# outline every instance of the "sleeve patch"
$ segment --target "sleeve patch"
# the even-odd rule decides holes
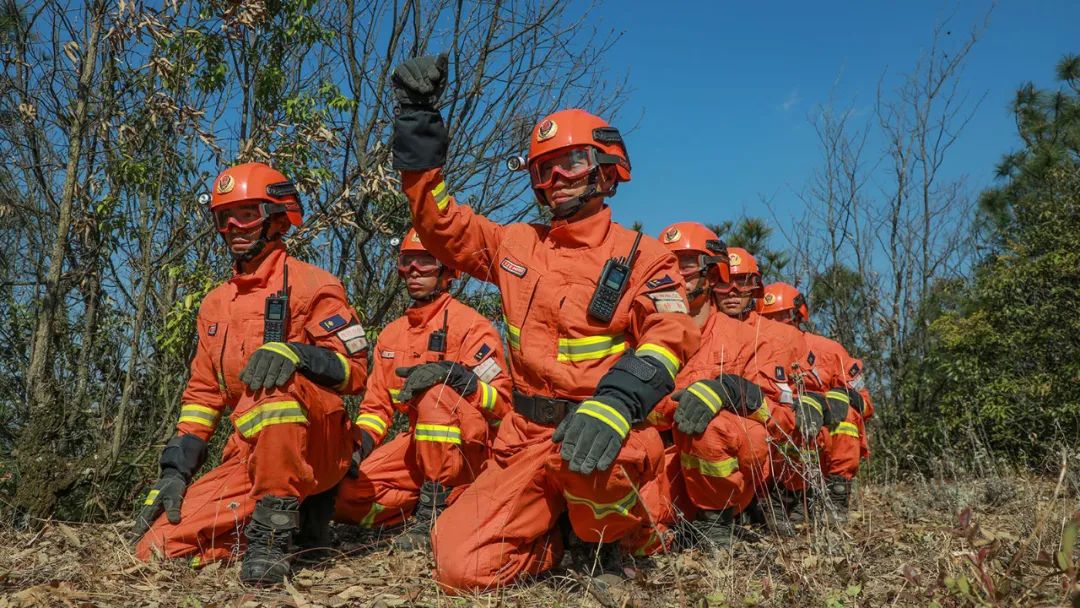
[[[218,324],[214,322],[214,324],[209,325],[207,329],[207,335],[210,336],[215,336],[217,332],[218,328]]]
[[[849,389],[850,388],[857,391],[861,391],[865,389],[865,383],[864,379],[861,375],[848,382]]]
[[[811,350],[808,354],[807,359],[809,365],[813,366],[816,358],[814,353]]]
[[[336,314],[319,322],[319,326],[324,330],[328,332],[332,332],[346,326],[348,322],[340,314]]]
[[[785,371],[783,366],[776,366],[774,372],[775,378],[777,381],[784,382],[787,380]]]
[[[484,343],[473,357],[478,362],[483,360],[491,351],[491,347],[485,343]]]
[[[860,373],[861,369],[858,363],[854,363],[849,370],[849,377],[853,378],[857,377]]]
[[[650,280],[645,284],[648,289],[655,289],[667,285],[673,284],[676,282],[670,276],[665,274],[661,277]]]
[[[367,348],[368,344],[363,326],[357,322],[335,333],[336,337],[342,342],[348,354],[352,355]]]
[[[676,291],[663,291],[645,294],[654,304],[658,312],[665,313],[688,313],[688,306],[684,297]]]
[[[793,404],[793,391],[790,385],[786,383],[777,383],[777,387],[780,391],[780,395],[779,399],[780,403],[789,405]]]
[[[494,358],[488,358],[487,360],[473,368],[473,371],[482,382],[489,383],[502,372],[501,367],[495,362]]]

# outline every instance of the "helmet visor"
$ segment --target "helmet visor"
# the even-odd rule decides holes
[[[714,285],[714,290],[718,293],[726,295],[735,292],[741,295],[751,294],[761,287],[761,279],[759,275],[755,274],[740,274],[731,276],[729,281],[717,281]]]
[[[255,228],[275,214],[286,212],[285,206],[280,204],[265,202],[248,201],[211,210],[215,226],[218,232],[224,233],[232,229],[243,231],[247,231]]]
[[[533,188],[540,189],[550,188],[559,175],[570,182],[582,178],[598,167],[595,151],[591,146],[580,146],[556,151],[549,155],[543,156],[531,164],[530,171]]]

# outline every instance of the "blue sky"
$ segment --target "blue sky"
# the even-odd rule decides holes
[[[609,3],[597,14],[597,25],[623,34],[606,59],[614,74],[627,69],[633,90],[619,120],[624,126],[637,125],[628,136],[634,176],[613,201],[616,219],[624,223],[641,220],[651,235],[673,221],[694,219],[712,222],[747,215],[770,217],[758,200],[768,197],[778,212],[801,214],[802,203],[796,196],[821,158],[808,114],[829,100],[870,113],[881,77],[888,87],[912,69],[921,51],[929,45],[934,24],[951,16],[948,27],[956,38],[982,24],[990,2],[949,2],[929,0],[898,2],[745,2],[695,1],[661,3],[636,0]],[[1073,0],[1032,1],[1002,0],[991,14],[989,24],[970,56],[961,84],[975,99],[986,96],[943,168],[949,177],[965,177],[974,192],[992,183],[994,166],[1003,153],[1019,145],[1008,106],[1018,86],[1029,80],[1041,86],[1053,86],[1053,67],[1064,53],[1080,53],[1080,2]]]

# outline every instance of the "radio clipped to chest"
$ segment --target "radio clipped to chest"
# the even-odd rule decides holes
[[[588,307],[588,314],[597,320],[607,323],[611,321],[629,282],[632,266],[642,234],[638,231],[629,254],[625,258],[619,257],[608,259],[604,265]]]
[[[288,267],[286,259],[283,274],[283,286],[281,290],[266,296],[264,306],[264,343],[277,342],[284,342],[288,334],[289,302],[288,289]]]

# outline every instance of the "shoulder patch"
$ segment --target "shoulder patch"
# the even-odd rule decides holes
[[[655,289],[661,287],[665,285],[674,284],[674,279],[666,274],[661,277],[657,278],[651,280],[646,283],[646,287],[650,289]]]
[[[815,355],[812,350],[808,353],[807,360],[809,364],[809,365],[813,366],[816,359]]]
[[[494,358],[488,358],[487,360],[473,368],[473,371],[482,382],[489,383],[501,373],[502,371],[501,367],[495,362]]]
[[[510,273],[522,279],[526,274],[528,270],[525,266],[519,264],[513,261],[508,257],[505,257],[500,263],[500,267]]]
[[[483,360],[491,351],[491,347],[485,343],[484,343],[476,353],[473,358],[478,362]]]
[[[354,323],[336,333],[336,337],[342,342],[348,354],[352,355],[367,348],[368,344],[363,326],[358,323]]]
[[[347,321],[340,314],[336,314],[319,322],[320,327],[325,331],[332,332],[338,330],[347,325]]]
[[[849,370],[849,376],[853,378],[859,375],[861,371],[861,369],[858,363],[854,363]]]
[[[685,298],[677,291],[669,290],[654,292],[645,294],[654,304],[658,312],[667,313],[688,313],[688,305]]]
[[[776,366],[774,372],[775,379],[781,382],[786,382],[786,375],[785,370],[783,366]]]

